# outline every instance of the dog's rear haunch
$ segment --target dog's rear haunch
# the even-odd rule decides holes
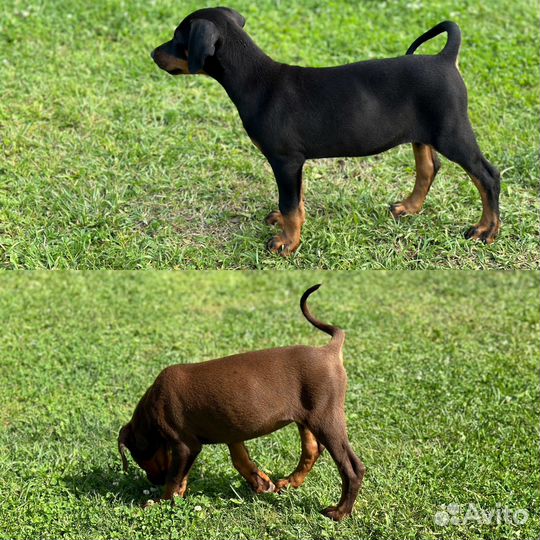
[[[440,165],[437,152],[463,167],[479,191],[483,209],[480,221],[466,231],[465,237],[492,243],[500,230],[499,205],[500,181],[499,172],[483,155],[478,145],[468,116],[467,91],[457,66],[461,35],[459,27],[450,20],[440,23],[414,41],[403,57],[358,62],[330,68],[307,68],[277,63],[260,50],[244,30],[245,18],[235,11],[227,8],[200,9],[186,17],[176,29],[173,38],[155,49],[151,55],[158,66],[173,75],[203,73],[216,79],[225,89],[237,108],[248,135],[269,161],[278,185],[280,209],[270,213],[266,219],[269,224],[279,226],[283,231],[268,241],[269,250],[286,255],[293,253],[300,244],[302,227],[305,221],[302,172],[305,161],[312,158],[374,155],[403,143],[412,143],[416,169],[416,179],[413,191],[409,196],[389,207],[395,219],[420,212]],[[449,40],[438,55],[413,55],[421,44],[445,31]]]
[[[130,421],[120,430],[118,445],[125,471],[128,465],[126,450],[146,473],[150,482],[164,486],[163,500],[185,495],[188,473],[204,444],[228,444],[234,466],[256,493],[279,492],[289,486],[300,487],[326,446],[337,466],[342,480],[342,495],[337,505],[322,511],[330,519],[340,520],[350,514],[364,475],[364,466],[354,452],[348,440],[344,408],[347,379],[341,353],[346,334],[341,329],[318,320],[311,315],[306,304],[307,297],[318,288],[317,284],[306,291],[299,302],[306,320],[332,337],[324,347],[294,346],[244,353],[201,363],[176,365],[165,368],[140,400]],[[297,423],[301,440],[301,456],[298,466],[289,476],[274,483],[250,458],[244,441],[268,434],[293,422]]]

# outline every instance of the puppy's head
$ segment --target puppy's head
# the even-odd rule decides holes
[[[161,45],[150,54],[158,66],[172,75],[206,73],[203,69],[207,59],[213,57],[221,45],[230,25],[235,25],[243,29],[245,18],[230,8],[219,7],[198,10],[186,17],[175,30],[173,39]]]
[[[149,438],[133,427],[132,421],[121,428],[118,439],[118,448],[122,458],[123,468],[127,472],[128,466],[126,451],[129,450],[133,459],[145,472],[149,481],[156,485],[164,485],[171,460],[171,451],[163,440],[156,438]]]

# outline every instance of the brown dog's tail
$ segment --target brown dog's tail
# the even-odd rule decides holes
[[[322,285],[318,284],[311,287],[305,291],[301,298],[300,303],[301,310],[306,319],[314,326],[332,337],[332,343],[335,343],[341,347],[345,339],[345,332],[340,328],[322,322],[316,319],[309,311],[307,305],[307,298]]]
[[[454,62],[457,60],[461,44],[461,32],[459,26],[455,23],[451,21],[443,21],[416,39],[407,50],[406,54],[409,55],[413,54],[420,45],[429,40],[444,32],[446,32],[448,36],[447,42],[445,46],[439,54],[441,56],[445,57]]]

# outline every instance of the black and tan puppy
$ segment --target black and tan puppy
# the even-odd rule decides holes
[[[465,237],[492,243],[500,230],[499,207],[500,178],[498,171],[481,153],[468,117],[467,90],[456,65],[462,37],[459,28],[454,22],[442,22],[418,38],[401,57],[360,62],[331,68],[305,68],[277,63],[259,49],[243,29],[245,20],[239,13],[227,8],[200,9],[186,17],[176,29],[173,38],[152,51],[152,56],[158,66],[173,75],[204,73],[216,79],[225,89],[237,108],[247,133],[269,161],[277,181],[279,193],[279,211],[270,212],[266,221],[280,226],[283,232],[269,240],[268,248],[285,256],[298,248],[305,219],[302,183],[302,169],[306,159],[332,157],[373,155],[404,143],[411,143],[416,164],[416,182],[411,195],[389,207],[395,218],[419,212],[440,165],[436,152],[461,165],[469,175],[480,193],[483,209],[479,223],[467,230]],[[442,51],[436,56],[412,55],[419,45],[445,31],[449,38]]]
[[[175,365],[164,369],[139,402],[130,422],[120,430],[118,444],[125,470],[127,467],[126,448],[130,451],[133,458],[145,471],[150,482],[165,486],[163,499],[185,495],[189,470],[204,444],[227,443],[235,467],[256,493],[278,492],[288,486],[299,487],[326,446],[339,470],[342,480],[342,495],[338,504],[323,511],[330,519],[339,520],[350,514],[364,475],[364,466],[352,450],[347,434],[344,407],[347,379],[342,358],[342,351],[345,335],[341,329],[319,321],[310,314],[306,305],[307,297],[320,286],[316,285],[305,292],[300,302],[302,312],[309,322],[332,337],[331,341],[324,347],[295,346],[244,353],[202,363]],[[293,422],[297,423],[300,433],[302,450],[298,466],[290,476],[274,483],[251,461],[244,441],[268,434]]]

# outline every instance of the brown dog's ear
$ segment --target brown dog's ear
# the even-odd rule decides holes
[[[119,433],[118,442],[118,448],[122,459],[122,463],[124,472],[128,471],[128,463],[126,454],[128,437],[130,436],[131,427],[130,424],[126,424],[126,425],[122,427]]]
[[[208,20],[202,19],[194,19],[191,25],[188,48],[188,66],[190,74],[196,74],[203,68],[206,58],[215,54],[215,46],[219,36],[219,32],[215,24]]]
[[[230,8],[224,7],[220,7],[216,9],[218,9],[224,12],[231,19],[242,28],[244,27],[246,21],[245,17],[244,17],[236,11]]]

